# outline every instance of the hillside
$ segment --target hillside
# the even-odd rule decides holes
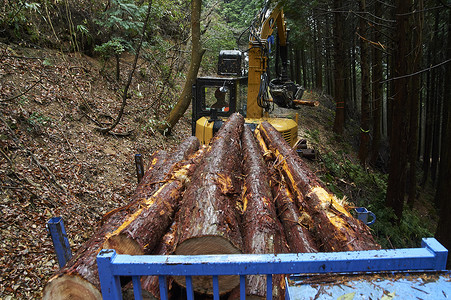
[[[126,203],[128,196],[136,186],[134,155],[141,152],[145,161],[156,149],[170,149],[190,133],[189,114],[177,125],[171,137],[164,138],[153,130],[148,120],[155,119],[157,97],[153,93],[155,83],[145,65],[141,65],[141,72],[136,76],[131,88],[132,93],[120,125],[115,130],[116,134],[103,135],[96,130],[96,122],[105,125],[115,119],[120,103],[119,92],[123,84],[114,80],[113,71],[102,71],[101,62],[80,54],[64,54],[50,49],[32,49],[0,44],[1,51],[0,58],[0,204],[2,215],[0,223],[0,299],[40,298],[41,288],[58,267],[51,240],[47,235],[46,222],[52,217],[62,215],[73,252],[91,235],[103,214]],[[129,70],[126,59],[121,66],[124,75]]]

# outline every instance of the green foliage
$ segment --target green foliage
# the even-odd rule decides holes
[[[147,9],[145,5],[137,6],[133,0],[112,0],[109,7],[99,18],[95,19],[95,23],[101,28],[98,34],[107,37],[107,40],[102,44],[95,47],[95,51],[101,54],[104,59],[108,58],[112,55],[118,56],[127,50],[132,51],[134,50],[134,41],[139,35],[143,26],[143,21]],[[84,27],[78,27],[83,31]]]
[[[95,47],[95,52],[98,52],[105,61],[107,59],[114,55],[115,56],[119,56],[126,50],[126,46],[125,45],[129,46],[130,44],[123,40],[116,38]]]
[[[111,0],[109,7],[105,12],[101,14],[100,18],[96,19],[95,22],[102,27],[102,28],[108,36],[113,36],[125,38],[127,36],[136,37],[142,29],[143,23],[142,21],[145,15],[147,9],[145,5],[141,6],[136,5],[133,0]]]
[[[259,11],[264,7],[265,1],[263,0],[252,0],[248,1],[236,0],[232,0],[224,3],[223,10],[223,15],[226,18],[228,25],[237,28],[244,28],[250,26],[253,21],[256,17]]]
[[[49,127],[51,124],[53,120],[49,117],[37,112],[33,112],[29,117],[25,119],[26,124],[28,125],[27,129],[29,132],[33,132],[37,134],[41,134],[42,132],[41,127]]]
[[[317,143],[319,143],[319,130],[317,129],[313,129],[311,130],[309,129],[308,128],[306,132],[311,140]]]

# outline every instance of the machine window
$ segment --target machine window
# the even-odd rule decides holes
[[[229,109],[230,90],[226,87],[222,86],[207,86],[209,87],[205,87],[205,102],[206,100],[205,106],[206,110],[209,110],[213,108],[220,112],[227,112]]]

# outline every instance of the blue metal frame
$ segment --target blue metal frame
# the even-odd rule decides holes
[[[71,259],[72,255],[67,235],[62,218],[63,217],[52,217],[47,223],[47,227],[53,242],[54,247],[57,257],[60,268],[64,267],[65,264]]]
[[[329,273],[368,272],[399,271],[412,271],[416,270],[433,271],[440,271],[445,270],[448,251],[435,238],[423,238],[421,248],[360,251],[346,252],[314,253],[277,254],[213,255],[171,256],[143,255],[138,256],[124,255],[119,255],[113,250],[104,249],[97,255],[97,261],[102,294],[104,299],[122,300],[119,276],[132,276],[134,283],[135,297],[141,294],[140,277],[146,275],[157,275],[160,279],[160,293],[161,299],[167,299],[167,289],[165,276],[187,276],[187,298],[192,299],[193,291],[189,283],[192,276],[213,276],[213,281],[217,282],[217,275],[240,275],[240,291],[241,299],[244,299],[245,292],[244,287],[245,275],[262,274],[306,274]],[[214,285],[215,299],[219,299],[218,287]]]

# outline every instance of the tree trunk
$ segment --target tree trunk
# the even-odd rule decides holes
[[[314,34],[314,50],[315,56],[314,60],[315,74],[315,88],[319,90],[322,90],[323,84],[322,79],[323,75],[322,64],[322,38],[321,29],[318,23],[319,23],[317,16],[316,17],[317,14],[314,9],[314,30],[313,28]]]
[[[43,299],[101,299],[96,257],[104,242],[107,236],[119,227],[127,217],[139,209],[139,203],[151,195],[156,189],[153,178],[165,178],[168,174],[160,174],[163,159],[167,155],[163,152],[159,152],[155,155],[153,155],[150,166],[133,196],[131,197],[132,201],[127,205],[119,209],[114,210],[106,215],[103,219],[105,220],[101,227],[94,234],[77,252],[68,263],[53,276],[48,282],[44,288],[43,295]],[[187,147],[184,157],[189,155],[193,151],[193,147]],[[181,146],[186,147],[187,143],[182,143]],[[179,147],[177,151],[184,151]]]
[[[449,84],[445,84],[445,88],[444,117],[447,122],[443,124],[442,130],[445,132],[442,143],[441,158],[435,203],[439,204],[440,209],[439,214],[440,219],[437,228],[436,237],[447,249],[451,249],[451,201],[449,197],[451,194],[451,184],[449,184],[449,180],[451,177],[451,110],[451,89]],[[451,59],[451,9],[448,13],[447,46],[447,60]],[[446,67],[446,78],[450,78],[451,74],[451,65],[449,62]],[[451,265],[451,256],[448,255],[448,269]]]
[[[377,249],[381,247],[375,243],[367,226],[360,221],[353,218],[347,210],[321,185],[319,180],[289,145],[285,141],[279,132],[267,122],[263,122],[260,126],[260,132],[269,149],[275,154],[277,164],[277,168],[287,181],[290,191],[294,194],[297,204],[300,209],[301,213],[305,213],[311,217],[313,221],[316,242],[324,251],[345,251]]]
[[[441,115],[441,110],[442,110],[440,98],[441,97],[440,92],[441,85],[442,79],[442,75],[440,71],[436,71],[435,77],[434,94],[433,103],[432,101],[433,109],[433,124],[432,128],[433,128],[431,156],[431,165],[430,170],[432,182],[435,183],[436,181],[439,162],[440,150],[440,133],[441,121],[440,123]]]
[[[344,29],[343,27],[345,22],[340,12],[335,12],[334,29],[334,88],[334,96],[336,103],[335,117],[334,122],[333,131],[339,135],[343,134],[344,127],[345,121],[345,104],[346,100],[345,97],[346,93],[345,88],[345,66],[343,58],[344,48],[344,42],[343,37]],[[334,9],[338,11],[342,9],[343,4],[343,0],[334,0]]]
[[[295,48],[295,82],[300,85],[301,85],[302,79],[301,67],[302,63],[301,58],[301,51],[299,48]],[[304,86],[305,88],[305,85]]]
[[[383,78],[383,70],[382,53],[380,49],[375,47],[371,50],[373,51],[372,72],[372,94],[373,102],[372,109],[373,117],[372,121],[373,127],[373,137],[371,147],[371,155],[370,162],[373,166],[376,165],[379,154],[379,150],[381,141],[381,123],[382,107],[383,87],[381,82]],[[382,44],[381,40],[382,36],[380,31],[381,29],[375,26],[374,31],[374,42]],[[382,5],[375,4],[375,13],[374,11],[376,17],[382,17]]]
[[[417,164],[418,142],[418,137],[419,109],[421,89],[421,75],[415,75],[409,79],[411,86],[409,95],[410,101],[410,113],[409,136],[408,159],[409,163],[408,198],[407,202],[410,207],[413,207],[417,191]],[[423,44],[422,40],[423,16],[423,11],[424,9],[422,0],[417,0],[415,9],[419,12],[413,18],[415,24],[412,35],[413,39],[413,56],[410,73],[417,73],[420,69],[423,55],[422,51]]]
[[[242,240],[239,225],[239,217],[236,207],[236,201],[241,189],[239,180],[241,172],[240,168],[241,158],[240,138],[244,123],[244,118],[236,112],[225,123],[212,140],[210,150],[205,156],[200,165],[194,174],[192,182],[184,194],[182,205],[179,216],[179,226],[177,234],[177,246],[175,252],[178,255],[214,254],[232,254],[241,253],[242,247]],[[193,287],[196,292],[211,294],[213,290],[211,277],[195,276],[193,280]],[[227,293],[239,284],[239,278],[235,276],[219,276],[220,294]],[[175,277],[177,284],[185,286],[184,278]]]
[[[386,205],[394,210],[397,217],[397,222],[401,221],[403,212],[406,181],[407,158],[408,136],[408,128],[409,124],[408,119],[409,104],[407,100],[408,98],[408,78],[406,77],[409,67],[409,55],[411,50],[409,36],[410,29],[409,26],[409,17],[411,10],[409,2],[405,1],[397,0],[396,7],[396,44],[394,56],[394,78],[394,90],[392,124],[392,128],[390,138],[390,162],[388,183],[386,199]]]
[[[300,51],[302,64],[302,77],[304,88],[307,88],[308,84],[308,77],[306,57],[304,46],[303,45]]]
[[[370,59],[367,42],[364,38],[367,34],[367,29],[366,20],[360,17],[359,23],[361,39],[360,40],[360,53],[361,75],[361,110],[360,133],[360,143],[358,155],[361,164],[365,166],[369,151],[370,137],[370,130],[369,126],[370,122],[370,76],[369,63]],[[366,0],[360,0],[360,11],[364,13],[366,10]]]
[[[242,134],[243,160],[243,172],[245,177],[242,198],[242,209],[243,213],[242,222],[244,249],[244,253],[263,254],[271,254],[284,252],[282,245],[286,242],[281,238],[284,236],[281,225],[277,217],[272,196],[268,171],[259,148],[251,131],[248,127],[245,127]],[[266,275],[252,275],[246,277],[246,289],[247,299],[265,299],[266,293]],[[272,299],[280,299],[284,294],[281,283],[283,279],[282,275],[275,275],[273,278],[273,283]]]
[[[163,135],[169,135],[176,124],[186,111],[191,102],[192,94],[192,87],[195,82],[202,58],[203,54],[205,53],[205,49],[202,49],[200,39],[201,38],[200,23],[202,3],[202,0],[191,0],[191,23],[192,41],[191,60],[189,70],[187,74],[185,84],[183,90],[177,103],[171,111],[164,124],[160,125],[158,129]]]
[[[189,177],[192,170],[184,170],[182,177],[167,182],[153,195],[145,201],[141,203],[141,207],[132,215],[117,229],[106,237],[105,243],[103,245],[103,249],[115,249],[118,254],[142,255],[150,253],[167,230],[173,219],[174,214],[178,207],[186,182],[184,179]]]

